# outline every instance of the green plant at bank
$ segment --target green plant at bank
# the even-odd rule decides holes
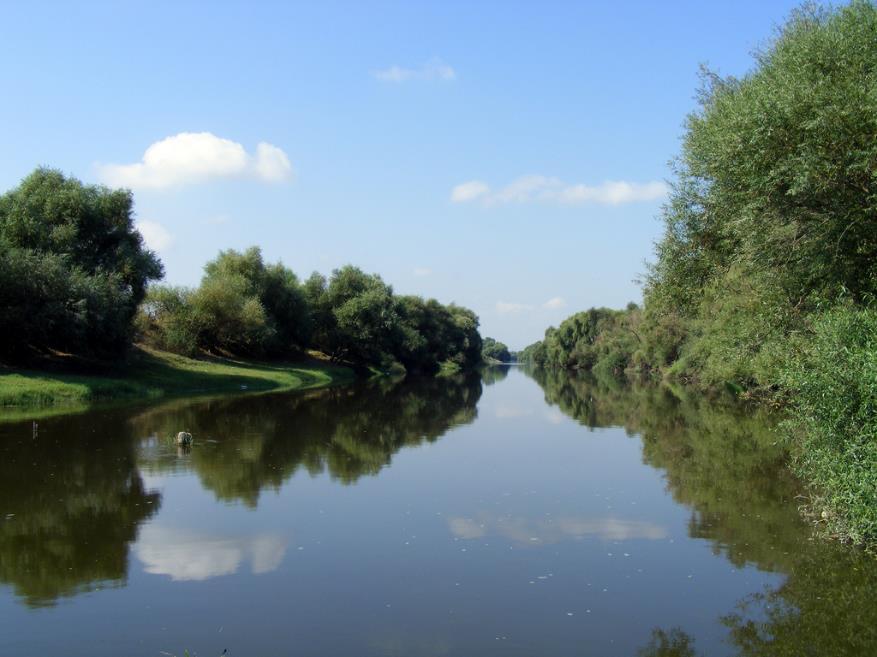
[[[156,285],[164,270],[156,254],[147,249],[134,225],[132,192],[89,185],[50,169],[39,168],[0,199],[0,406],[87,402],[105,398],[138,397],[240,388],[293,388],[330,370],[310,362],[308,352],[322,352],[333,365],[350,367],[362,373],[453,372],[470,369],[482,362],[478,317],[467,308],[417,296],[399,296],[378,276],[348,265],[332,272],[328,279],[316,272],[303,282],[283,263],[265,263],[259,248],[223,251],[205,266],[203,279],[197,289]]]
[[[811,485],[811,509],[832,534],[858,542],[877,541],[877,173],[877,9],[872,2],[857,0],[843,7],[826,9],[809,6],[796,11],[770,44],[756,54],[754,68],[742,78],[725,78],[704,70],[698,110],[689,116],[670,196],[663,211],[664,233],[644,282],[644,304],[623,310],[593,309],[571,316],[521,353],[518,359],[543,366],[643,375],[680,381],[705,389],[729,388],[788,406],[792,419],[784,428],[796,471]]]
[[[139,346],[129,352],[124,363],[102,366],[101,371],[88,373],[19,369],[10,369],[0,372],[0,420],[5,421],[21,417],[34,418],[58,411],[69,411],[92,402],[238,392],[275,391],[323,387],[353,380],[355,372],[348,368],[314,360],[294,362],[270,362],[217,357],[190,358]]]

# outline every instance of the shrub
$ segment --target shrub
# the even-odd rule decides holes
[[[794,467],[812,484],[815,510],[819,510],[832,531],[855,542],[877,540],[877,310],[841,306],[823,315],[814,322],[811,335],[798,341],[798,350],[784,371],[784,382],[790,392],[794,412],[786,427],[794,455]]]

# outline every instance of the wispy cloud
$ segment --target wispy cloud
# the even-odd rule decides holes
[[[488,185],[480,181],[470,181],[454,187],[451,194],[451,200],[454,202],[469,202],[489,195],[490,189]]]
[[[157,189],[205,182],[216,179],[249,178],[271,183],[281,182],[291,179],[293,174],[290,162],[285,152],[276,146],[263,142],[258,144],[254,154],[248,153],[241,144],[228,139],[221,138],[209,132],[193,133],[184,132],[165,138],[150,145],[143,154],[141,161],[129,164],[99,164],[97,168],[99,177],[108,185],[135,188],[152,188]]]
[[[554,297],[546,301],[542,306],[543,308],[552,310],[559,309],[566,307],[566,302],[563,298],[559,297]]]
[[[498,301],[495,306],[498,313],[505,314],[514,314],[533,310],[533,306],[528,304],[518,303],[512,302]]]
[[[607,181],[598,185],[568,184],[559,179],[540,175],[526,175],[518,178],[507,185],[495,191],[482,181],[474,180],[462,183],[454,187],[451,192],[451,201],[459,203],[478,201],[487,206],[521,203],[539,202],[566,205],[580,205],[590,203],[605,205],[615,205],[664,199],[668,191],[667,185],[659,180],[642,183],[623,181]]]
[[[414,276],[419,277],[426,277],[432,275],[432,270],[428,268],[424,267],[416,267],[412,272]]]
[[[456,73],[454,69],[438,58],[432,58],[418,68],[408,68],[394,65],[387,68],[373,71],[372,75],[377,79],[383,82],[398,83],[414,80],[428,80],[451,81],[456,80]]]
[[[146,220],[136,222],[135,227],[141,235],[147,247],[157,252],[163,251],[170,247],[173,243],[173,238],[169,231],[159,223]]]

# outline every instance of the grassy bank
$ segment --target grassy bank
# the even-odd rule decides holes
[[[355,374],[348,368],[329,365],[317,360],[294,363],[273,363],[213,357],[195,359],[137,346],[124,362],[95,370],[90,367],[88,373],[52,370],[0,369],[0,414],[35,407],[78,406],[100,401],[153,398],[228,392],[306,389],[326,386],[352,380]]]

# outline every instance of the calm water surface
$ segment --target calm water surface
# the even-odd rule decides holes
[[[628,389],[556,373],[529,375],[515,368],[467,378],[363,386],[305,395],[275,395],[112,410],[42,420],[35,439],[29,423],[0,423],[0,656],[154,656],[189,652],[206,657],[302,656],[877,655],[877,564],[853,550],[813,540],[797,512],[799,486],[788,476],[767,419],[659,389]],[[194,448],[179,450],[168,438],[183,428],[195,434]]]

